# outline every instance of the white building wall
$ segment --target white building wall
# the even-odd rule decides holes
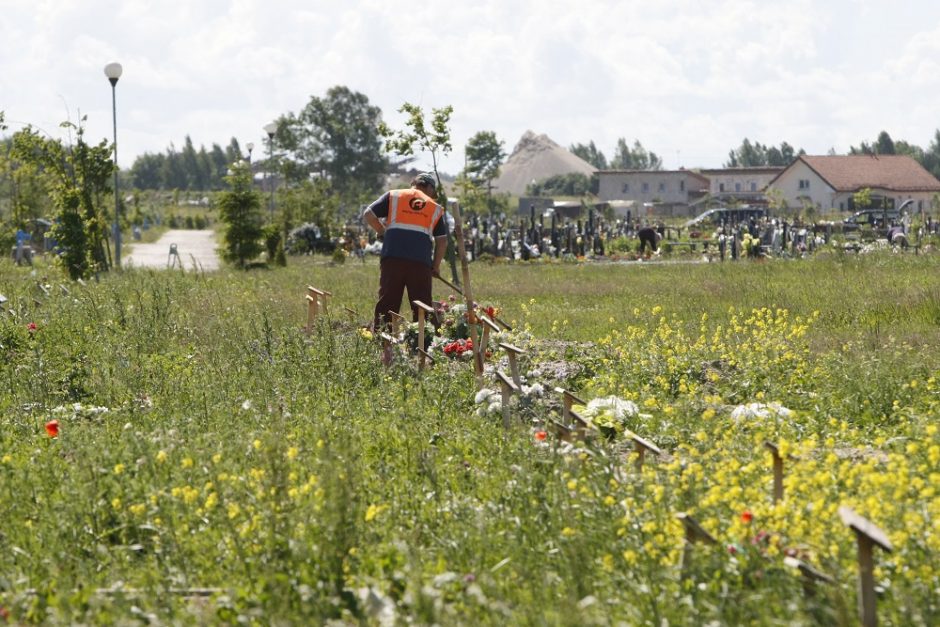
[[[639,203],[658,201],[665,203],[688,203],[689,192],[707,189],[708,185],[704,182],[683,172],[670,172],[645,171],[641,172],[622,172],[600,173],[598,195],[603,200],[633,200]]]
[[[798,208],[802,206],[804,197],[821,210],[831,210],[835,197],[835,190],[807,166],[803,162],[799,161],[779,176],[770,188],[780,190],[788,206],[792,208]]]

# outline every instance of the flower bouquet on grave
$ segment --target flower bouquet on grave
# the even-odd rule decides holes
[[[405,326],[401,334],[401,339],[404,345],[408,346],[412,352],[417,350],[419,339],[419,326],[417,322],[411,322]],[[425,327],[424,350],[427,351],[431,348],[435,335],[435,330],[432,324],[428,322]]]

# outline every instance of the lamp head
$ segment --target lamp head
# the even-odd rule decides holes
[[[253,151],[254,147],[254,143],[250,142],[249,141],[246,145],[246,147],[249,153],[250,153]]]
[[[122,74],[122,65],[116,62],[112,62],[105,66],[104,71],[105,74],[113,86],[115,85]]]
[[[264,132],[265,131],[269,138],[273,138],[273,137],[277,130],[278,126],[276,122],[270,122],[263,127]]]

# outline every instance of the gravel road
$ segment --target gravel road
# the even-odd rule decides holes
[[[178,267],[181,262],[183,269],[217,270],[220,263],[216,250],[215,232],[211,230],[169,230],[157,242],[149,244],[134,242],[129,253],[121,262],[128,267],[168,268],[172,262]],[[172,243],[176,245],[179,259],[174,259],[169,255]]]

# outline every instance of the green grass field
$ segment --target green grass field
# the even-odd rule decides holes
[[[346,305],[368,320],[379,280],[376,260],[332,266],[322,258],[290,259],[288,269],[202,274],[138,271],[110,275],[84,286],[68,282],[55,270],[0,267],[0,391],[0,607],[12,623],[281,623],[598,624],[853,624],[857,617],[855,540],[836,512],[844,504],[884,529],[895,549],[874,556],[882,624],[927,625],[940,623],[940,436],[939,431],[940,257],[886,254],[831,256],[811,260],[712,264],[473,264],[471,270],[476,300],[499,308],[514,330],[496,338],[528,349],[521,364],[527,392],[511,402],[512,429],[503,430],[500,407],[477,403],[472,366],[443,357],[423,374],[405,354],[384,369],[379,347],[342,314]],[[571,389],[585,400],[617,398],[581,410],[599,431],[587,443],[561,443],[550,432],[561,411],[555,385]],[[333,292],[331,316],[305,335],[307,284]],[[679,512],[694,516],[718,542],[686,550]],[[786,456],[785,498],[774,504],[768,441]],[[807,596],[793,559],[811,565],[834,579]],[[630,434],[647,437],[665,451],[635,469]],[[509,371],[497,352],[489,367]],[[434,296],[446,300],[450,292],[437,283]]]

